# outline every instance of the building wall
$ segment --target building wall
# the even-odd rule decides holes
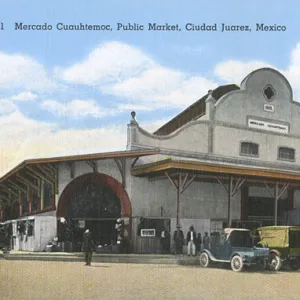
[[[208,154],[212,158],[217,157],[240,159],[246,159],[259,162],[280,164],[279,168],[286,169],[290,166],[300,166],[300,117],[300,106],[298,102],[293,101],[293,93],[290,85],[283,75],[272,69],[260,69],[249,74],[241,84],[240,90],[230,92],[222,97],[217,101],[212,99],[206,103],[206,116],[196,121],[191,121],[173,133],[167,136],[156,136],[146,132],[136,122],[132,122],[129,126],[128,143],[129,147],[157,147],[161,149],[176,150],[187,153],[196,153],[203,155]],[[251,142],[259,144],[259,157],[240,156],[240,143],[243,141]],[[274,123],[288,128],[287,134],[283,130],[271,131],[270,129],[254,128],[248,126],[248,119],[254,119],[261,122]],[[279,146],[295,148],[295,162],[282,161],[277,159]],[[263,90],[270,85],[274,92],[274,96],[270,101],[266,97]],[[275,111],[265,111],[265,105],[271,106]]]
[[[185,150],[192,151],[197,151],[207,153],[208,151],[208,139],[209,131],[208,122],[202,121],[198,121],[187,124],[180,129],[166,137],[156,136],[147,132],[140,128],[133,128],[134,133],[132,139],[131,137],[132,144],[142,146],[154,147]]]
[[[247,128],[241,129],[230,127],[218,125],[214,127],[213,144],[214,154],[218,155],[222,155],[228,157],[239,157],[267,162],[271,162],[289,164],[295,165],[296,164],[300,164],[300,139],[294,137],[288,136],[284,136],[275,134],[268,132],[256,132]],[[259,144],[259,157],[246,157],[240,155],[240,142],[251,142]],[[282,146],[297,149],[295,157],[295,162],[281,161],[277,159],[278,152],[278,148]],[[228,141],[228,137],[230,137],[230,144]]]

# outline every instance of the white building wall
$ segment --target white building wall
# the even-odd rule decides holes
[[[208,153],[208,137],[209,133],[208,128],[208,122],[204,121],[196,121],[187,124],[175,132],[166,137],[162,137],[156,136],[138,127],[133,128],[134,134],[131,134],[135,137],[130,139],[133,146],[141,146],[163,148],[182,150],[191,151],[195,151],[204,153]]]

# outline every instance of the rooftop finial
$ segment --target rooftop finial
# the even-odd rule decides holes
[[[209,90],[208,93],[208,95],[206,99],[206,102],[215,102],[216,101],[214,97],[213,96],[213,90]]]
[[[131,115],[132,118],[130,123],[133,124],[137,124],[136,117],[136,113],[137,112],[133,111],[132,110]]]
[[[131,114],[133,120],[135,120],[136,114],[136,112],[134,111],[132,111]]]

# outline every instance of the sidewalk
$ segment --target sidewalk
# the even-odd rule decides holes
[[[182,255],[178,256],[173,255],[153,254],[115,254],[105,253],[101,254],[97,253],[93,253],[93,262],[112,263],[126,263],[149,264],[171,264],[194,265],[199,265],[199,257],[190,257]],[[67,262],[78,261],[84,261],[83,254],[79,252],[74,253],[58,252],[35,252],[17,251],[13,250],[9,253],[5,253],[5,254],[0,251],[0,258],[8,260],[27,260],[50,261],[63,261]]]

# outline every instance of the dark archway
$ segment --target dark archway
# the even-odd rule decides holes
[[[101,218],[120,217],[131,217],[131,204],[127,194],[121,183],[112,177],[101,173],[88,173],[78,177],[68,184],[61,195],[58,204],[57,213],[57,217],[83,217],[91,212],[91,217]],[[120,206],[120,210],[118,214],[118,206]],[[73,216],[68,215],[73,213]]]
[[[128,196],[121,183],[112,177],[101,173],[88,173],[76,178],[66,186],[60,197],[57,210],[57,218],[63,217],[68,221],[63,225],[58,221],[58,235],[63,241],[72,243],[72,251],[79,251],[82,236],[84,228],[88,228],[92,231],[95,242],[99,245],[108,245],[112,246],[116,244],[116,235],[115,224],[117,219],[121,217],[125,218],[129,218],[129,223],[126,227],[130,238],[131,228],[131,204]],[[80,224],[84,222],[82,228]]]

